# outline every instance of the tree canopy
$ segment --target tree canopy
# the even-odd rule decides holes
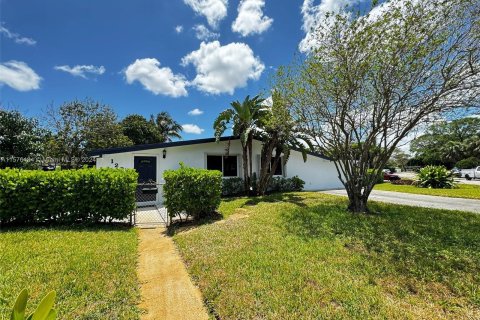
[[[419,1],[404,0],[383,3],[364,16],[337,14],[328,15],[315,31],[315,38],[313,50],[306,58],[279,70],[276,87],[288,101],[291,115],[304,133],[313,137],[318,149],[334,157],[339,177],[346,188],[349,199],[349,209],[354,212],[368,212],[367,201],[376,179],[378,170],[383,169],[396,147],[417,126],[439,116],[445,111],[480,105],[480,26],[479,22],[480,3],[475,0],[444,1],[440,0]]]
[[[47,132],[46,130],[41,129],[37,120],[23,116],[20,112],[13,110],[4,110],[0,109],[0,168],[11,167],[30,167],[35,161],[35,159],[41,156],[43,152],[44,142]]]
[[[429,127],[424,134],[416,138],[411,142],[410,149],[414,154],[416,159],[420,160],[425,164],[444,165],[448,167],[453,167],[460,161],[471,157],[480,158],[480,118],[474,117],[465,117],[467,118],[458,119],[451,121],[441,121],[434,124]]]

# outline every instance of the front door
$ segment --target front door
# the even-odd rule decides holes
[[[156,201],[156,193],[152,193],[152,188],[156,188],[156,176],[157,178],[156,169],[156,157],[138,156],[134,156],[134,167],[138,174],[138,184],[137,188],[136,197],[137,202],[147,202]]]

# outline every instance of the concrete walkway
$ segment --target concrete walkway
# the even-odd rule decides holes
[[[468,212],[480,213],[480,200],[456,198],[445,197],[413,194],[396,192],[387,191],[373,190],[369,198],[371,200],[382,202],[404,205],[423,207],[440,209],[453,210],[470,211]],[[321,192],[325,193],[344,196],[347,195],[345,190],[330,190]]]
[[[171,238],[166,236],[164,228],[155,228],[153,229],[139,229],[140,242],[139,245],[139,257],[138,274],[141,285],[141,299],[140,308],[148,311],[140,317],[141,319],[184,320],[208,320],[207,312],[203,304],[202,296],[198,288],[194,286],[178,253]]]

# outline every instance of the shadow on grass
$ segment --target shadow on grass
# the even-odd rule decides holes
[[[320,238],[342,241],[346,248],[364,248],[360,252],[392,269],[424,279],[442,281],[445,277],[454,276],[458,273],[467,272],[480,282],[480,215],[463,212],[435,210],[424,208],[391,205],[376,203],[369,203],[371,209],[380,214],[374,215],[356,215],[349,213],[346,209],[346,202],[342,199],[330,199],[322,203],[281,213],[283,226],[287,233],[297,236],[305,241],[314,241]]]
[[[284,202],[291,203],[296,205],[300,207],[306,207],[306,204],[303,202],[304,198],[298,194],[294,193],[274,193],[268,195],[262,196],[252,197],[247,200],[244,205],[248,206],[252,206],[257,205],[261,203]]]
[[[168,226],[166,231],[166,235],[171,236],[192,230],[200,226],[214,223],[223,219],[223,214],[216,212],[208,215],[197,220],[192,220],[176,221]]]
[[[300,207],[306,207],[306,204],[303,202],[304,198],[299,193],[275,193],[264,196],[248,197],[234,197],[222,198],[222,203],[230,208],[223,208],[223,212],[216,212],[201,219],[197,220],[177,221],[167,228],[167,234],[172,236],[178,233],[186,232],[194,229],[202,225],[211,224],[229,217],[236,209],[241,208],[255,206],[261,203],[265,203],[286,202],[294,204]]]
[[[0,227],[0,233],[15,232],[22,232],[40,230],[68,231],[87,232],[93,232],[116,231],[129,231],[134,227],[126,223],[96,223],[74,224],[59,224],[53,223],[49,224],[44,223],[40,224],[18,225],[5,225]]]

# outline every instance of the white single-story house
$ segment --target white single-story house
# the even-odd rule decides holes
[[[181,161],[188,166],[222,171],[225,178],[232,177],[243,177],[242,170],[242,158],[241,143],[238,137],[222,137],[218,143],[212,138],[151,144],[105,149],[92,151],[90,155],[96,158],[96,167],[125,168],[135,168],[139,173],[139,182],[154,181],[161,185],[163,181],[163,170],[178,169]],[[289,159],[277,169],[275,174],[287,178],[297,176],[305,181],[304,190],[314,190],[337,189],[343,187],[339,179],[334,163],[327,157],[314,153],[308,153],[307,162],[303,161],[302,152],[292,149]],[[260,168],[261,141],[254,139],[253,148],[253,170],[258,175]],[[161,191],[156,197],[156,202],[162,202]]]

